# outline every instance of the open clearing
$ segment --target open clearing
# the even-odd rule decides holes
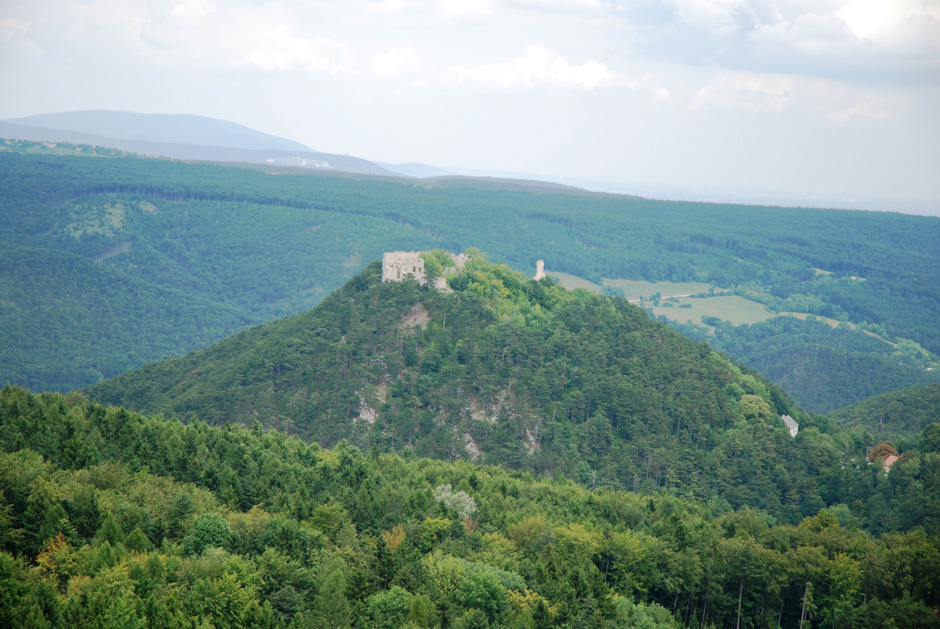
[[[558,279],[561,285],[565,288],[569,290],[580,288],[597,293],[602,293],[602,286],[589,280],[570,274],[552,271],[546,271],[546,275]]]
[[[651,309],[655,316],[662,315],[671,320],[681,323],[689,322],[708,328],[710,333],[714,333],[714,327],[703,324],[702,317],[715,317],[735,325],[758,323],[779,316],[793,316],[804,321],[811,316],[806,313],[791,312],[771,313],[761,303],[736,295],[720,295],[700,298],[678,297],[665,301],[668,297],[678,295],[700,294],[714,287],[710,284],[697,282],[652,282],[633,280],[604,278],[603,285],[621,289],[627,299],[637,303],[638,298],[646,298],[658,292],[661,297],[659,306],[653,306],[647,302],[639,305]],[[547,270],[546,275],[556,278],[567,290],[581,288],[597,293],[604,292],[601,285],[575,275]],[[817,320],[824,322],[834,328],[844,323],[828,317],[816,316]],[[896,345],[866,330],[865,333],[880,339],[891,345]],[[853,329],[857,329],[856,325],[850,322],[844,322]],[[686,303],[689,307],[679,308]],[[820,269],[819,273],[829,273]],[[662,306],[669,302],[672,306]]]
[[[701,298],[680,298],[673,307],[655,306],[651,308],[655,316],[662,315],[670,319],[681,323],[691,322],[702,326],[702,317],[715,317],[736,325],[757,323],[771,318],[777,315],[766,310],[764,305],[736,295]],[[679,308],[680,304],[690,304],[690,308]]]
[[[603,286],[620,289],[628,300],[635,300],[641,298],[647,298],[655,294],[659,293],[662,298],[675,295],[686,295],[707,292],[714,285],[698,282],[671,282],[667,281],[653,282],[634,280],[604,278],[602,285],[572,274],[546,270],[546,274],[559,280],[562,286],[570,290],[581,288],[597,293],[603,292]]]
[[[605,278],[603,281],[605,286],[621,289],[627,299],[647,298],[658,293],[664,298],[673,295],[682,295],[703,293],[714,287],[714,285],[700,282],[671,282],[667,281],[653,282],[619,279],[611,279]]]

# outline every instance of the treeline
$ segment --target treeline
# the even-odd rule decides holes
[[[937,627],[940,620],[931,610],[940,603],[940,538],[920,530],[873,537],[858,529],[847,507],[828,508],[794,525],[777,525],[768,514],[749,509],[720,513],[699,503],[665,495],[582,488],[563,479],[549,482],[495,468],[362,451],[344,442],[331,451],[259,426],[213,428],[198,420],[188,425],[91,403],[80,395],[35,394],[10,386],[0,392],[0,626],[289,627],[527,627],[722,626]],[[940,463],[940,425],[925,434],[919,456],[935,467]]]

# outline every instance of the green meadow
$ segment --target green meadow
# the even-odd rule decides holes
[[[650,307],[655,316],[662,315],[671,320],[681,323],[690,322],[701,325],[703,317],[715,317],[736,325],[757,323],[771,318],[777,315],[766,310],[764,305],[736,295],[729,295],[703,298],[680,298],[673,302],[665,302],[659,301],[660,305]],[[663,303],[671,303],[673,306],[664,306]],[[691,307],[679,307],[687,304]]]

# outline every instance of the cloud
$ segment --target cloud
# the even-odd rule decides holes
[[[349,62],[350,54],[347,47],[329,39],[319,37],[307,38],[298,36],[283,28],[274,28],[258,34],[255,39],[261,42],[241,57],[233,59],[234,67],[252,67],[263,70],[299,70],[314,73],[324,73],[335,74],[345,69]]]
[[[604,3],[599,0],[504,0],[500,3],[509,8],[513,8],[541,12],[547,11],[565,13],[575,13],[598,14],[604,9]]]
[[[538,87],[557,87],[589,91],[613,86],[618,80],[617,75],[604,64],[593,59],[589,59],[580,65],[571,64],[558,53],[540,45],[528,45],[525,55],[507,63],[493,63],[473,68],[457,66],[450,69],[449,76],[461,84],[469,83],[508,91],[532,89]]]
[[[767,74],[758,74],[738,72],[727,72],[713,79],[696,92],[691,102],[692,109],[714,108],[743,110],[749,112],[776,113],[781,111],[792,102],[796,85],[799,80],[795,77]]]
[[[910,94],[889,94],[881,92],[866,91],[852,95],[847,100],[851,101],[849,105],[830,112],[827,117],[831,122],[838,124],[855,123],[862,123],[885,120],[900,113],[910,105],[912,98]]]
[[[909,90],[893,90],[873,89],[851,82],[792,75],[723,71],[696,92],[689,103],[692,110],[722,109],[764,115],[776,115],[788,110],[797,110],[801,116],[807,115],[817,120],[823,120],[841,125],[846,123],[869,124],[900,116],[911,104],[916,96]]]
[[[493,0],[443,0],[440,5],[440,14],[443,19],[475,19],[487,17],[493,14]]]
[[[366,9],[386,14],[394,14],[401,10],[403,6],[402,0],[365,0],[363,5]]]
[[[416,70],[418,63],[418,54],[413,48],[409,47],[400,48],[396,47],[392,47],[387,52],[374,54],[371,59],[371,65],[374,72],[380,76],[391,77],[395,77],[400,75],[405,72]]]
[[[19,21],[16,18],[8,17],[0,20],[0,39],[8,39],[20,34],[24,35],[28,33],[30,25],[28,22],[24,23]]]
[[[644,0],[606,0],[608,21],[617,23],[626,35],[621,48],[649,60],[660,60],[681,65],[697,65],[751,71],[765,71],[852,80],[862,82],[885,81],[935,84],[940,76],[940,0]]]
[[[718,35],[727,34],[737,29],[736,14],[744,8],[746,4],[745,0],[663,0],[664,4],[673,8],[675,15],[679,21],[698,29]]]

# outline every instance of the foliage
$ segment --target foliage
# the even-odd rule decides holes
[[[707,340],[715,348],[726,353],[734,359],[755,369],[790,393],[799,405],[814,412],[825,413],[885,392],[921,384],[940,383],[940,371],[901,357],[891,344],[861,329],[852,329],[846,323],[834,328],[822,321],[812,319],[802,320],[787,315],[756,324],[735,326],[716,320],[710,322],[716,325],[715,334],[710,336],[702,326],[673,325],[693,338]]]
[[[859,427],[869,431],[880,439],[894,439],[916,435],[933,423],[940,421],[940,383],[923,386],[916,386],[884,394],[840,409],[829,414],[833,421],[846,428]]]
[[[921,528],[872,536],[848,523],[846,507],[827,508],[795,525],[775,523],[766,513],[750,509],[720,512],[713,506],[672,496],[583,488],[566,481],[551,482],[498,468],[386,454],[365,455],[347,443],[330,452],[279,432],[167,420],[94,404],[79,395],[31,394],[17,387],[0,390],[0,486],[10,526],[29,531],[37,513],[63,512],[55,527],[31,537],[6,538],[0,554],[0,617],[5,625],[120,626],[526,627],[719,626],[796,626],[805,610],[815,627],[938,626],[931,609],[940,604],[940,537]],[[909,494],[911,481],[937,485],[940,453],[908,450],[883,482],[895,483],[893,492],[881,487],[879,498]],[[449,524],[433,492],[450,484],[477,504],[478,529]],[[94,463],[71,465],[63,450],[68,440],[79,440],[95,452]],[[898,472],[915,459],[933,471],[917,480]],[[201,553],[190,552],[196,538],[207,541]],[[150,547],[131,549],[142,534]],[[423,534],[432,521],[432,544]]]

